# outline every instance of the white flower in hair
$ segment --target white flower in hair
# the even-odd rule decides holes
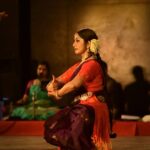
[[[94,53],[95,54],[97,54],[100,47],[99,42],[97,39],[92,39],[90,42],[90,51]]]

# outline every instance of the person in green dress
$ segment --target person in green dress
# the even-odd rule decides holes
[[[47,95],[46,86],[47,84],[50,80],[50,73],[49,64],[45,61],[41,61],[43,62],[39,62],[37,66],[37,78],[33,79],[28,82],[26,87],[25,92],[22,98],[17,101],[16,104],[18,105],[20,105],[13,109],[13,110],[10,116],[11,119],[18,119],[31,120],[35,119],[36,120],[44,120],[53,115],[59,110],[59,108],[56,103],[52,100],[52,98]]]

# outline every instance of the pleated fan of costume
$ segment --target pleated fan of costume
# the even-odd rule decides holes
[[[63,148],[67,147],[67,149],[72,150],[76,150],[91,149],[93,148],[93,144],[91,140],[92,132],[93,134],[94,116],[95,116],[93,108],[90,106],[79,104],[77,104],[71,107],[70,106],[66,107],[60,111],[55,115],[51,117],[47,120],[46,121],[44,125],[45,128],[44,133],[44,139],[49,143]]]

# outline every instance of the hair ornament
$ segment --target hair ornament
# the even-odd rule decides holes
[[[92,53],[97,54],[99,50],[100,46],[99,44],[99,40],[95,39],[92,39],[90,42],[90,48],[89,48]]]

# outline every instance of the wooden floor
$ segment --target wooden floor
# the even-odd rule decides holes
[[[57,150],[57,148],[56,147],[51,145],[47,143],[46,142],[41,136],[0,136],[0,150]],[[136,137],[118,137],[114,139],[112,139],[113,150],[150,150],[150,136],[148,136],[142,137],[138,136]]]

